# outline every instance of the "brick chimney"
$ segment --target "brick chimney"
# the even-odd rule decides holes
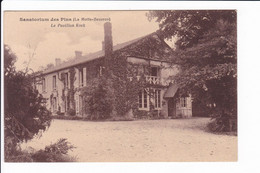
[[[78,58],[82,56],[82,51],[75,51],[75,55],[77,59]]]
[[[102,51],[105,51],[105,45],[103,40],[102,43]]]
[[[56,58],[55,61],[55,65],[57,66],[61,64],[61,59],[60,58]]]
[[[113,50],[112,32],[112,26],[110,22],[106,22],[104,25],[104,44],[105,58],[111,58]]]

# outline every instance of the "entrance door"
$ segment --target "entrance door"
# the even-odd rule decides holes
[[[174,98],[170,98],[168,101],[168,116],[171,117],[176,117],[176,106],[175,99]]]

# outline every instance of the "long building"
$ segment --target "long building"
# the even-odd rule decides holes
[[[88,85],[95,79],[113,76],[113,83],[115,103],[114,112],[117,116],[124,116],[130,112],[133,116],[139,118],[153,116],[178,118],[179,117],[192,117],[192,100],[190,95],[180,95],[178,91],[178,86],[170,78],[178,73],[178,66],[171,63],[172,50],[160,36],[157,32],[152,33],[142,37],[117,45],[113,45],[112,34],[112,24],[108,22],[104,24],[104,40],[102,43],[102,50],[90,54],[84,55],[79,51],[75,51],[75,56],[72,60],[62,63],[60,59],[56,59],[56,63],[54,67],[45,70],[37,74],[36,87],[45,99],[47,108],[54,114],[60,113],[66,115],[71,111],[75,111],[77,116],[89,116],[86,110],[86,106],[85,97],[82,90],[88,90]],[[110,75],[106,75],[109,71]]]

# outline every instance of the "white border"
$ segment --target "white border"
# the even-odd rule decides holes
[[[25,172],[30,173],[39,173],[43,172],[47,173],[58,172],[75,172],[79,173],[94,172],[123,172],[127,173],[138,172],[197,172],[201,173],[205,172],[209,172],[213,173],[218,172],[226,173],[237,172],[249,172],[251,173],[260,171],[259,161],[260,153],[259,144],[260,132],[259,126],[260,120],[259,98],[260,88],[260,69],[259,64],[260,58],[259,54],[260,48],[260,11],[260,2],[207,2],[203,1],[199,2],[185,2],[181,1],[175,2],[168,1],[162,2],[135,1],[129,2],[110,1],[106,2],[97,1],[93,2],[79,1],[75,2],[67,1],[46,1],[4,1],[2,4],[1,16],[2,20],[1,26],[3,26],[3,11],[8,10],[147,10],[180,9],[237,9],[238,15],[238,86],[239,134],[239,150],[238,154],[239,162],[213,163],[205,163],[201,162],[193,163],[178,163],[174,162],[170,163],[97,163],[56,163],[52,164],[24,163],[12,164],[14,163],[5,163],[1,162],[1,170],[5,173]],[[1,135],[3,138],[3,112],[1,112]],[[3,141],[1,138],[1,159],[3,162]],[[3,30],[1,28],[1,49],[3,50]],[[3,70],[1,72],[1,78],[2,86],[1,95],[3,96]],[[3,104],[1,104],[1,111],[3,111]],[[1,58],[1,63],[3,66],[3,58]],[[1,57],[3,57],[3,51],[1,52]],[[3,97],[1,98],[1,103],[3,103]]]

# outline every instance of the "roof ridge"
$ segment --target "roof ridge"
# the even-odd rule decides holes
[[[44,74],[50,73],[56,71],[60,69],[69,68],[67,67],[78,65],[78,64],[90,61],[104,56],[104,51],[102,50],[98,50],[100,51],[93,52],[87,53],[89,54],[81,55],[83,56],[77,58],[74,56],[73,58],[58,65],[50,68],[43,71]],[[122,49],[135,43],[145,38],[157,33],[158,32],[152,32],[152,33],[136,38],[132,40],[121,43],[114,45],[113,46],[113,51],[116,51]],[[95,57],[92,57],[93,56]]]

